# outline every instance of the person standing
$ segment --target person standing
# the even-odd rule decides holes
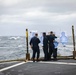
[[[53,34],[55,38],[54,41],[54,45],[53,56],[54,60],[57,60],[57,49],[59,42],[58,44],[57,37],[54,35],[56,34]]]
[[[34,37],[32,37],[30,41],[30,45],[33,51],[33,56],[32,54],[33,62],[35,62],[35,56],[37,52],[37,61],[39,61],[40,52],[39,45],[40,41],[38,37],[38,36],[37,32]]]
[[[49,37],[48,35],[49,45],[49,58],[48,59],[50,60],[54,50],[54,40],[55,36],[54,38],[53,33],[51,30]]]
[[[44,60],[47,61],[48,59],[48,39],[45,32],[43,34],[43,46],[44,56]]]

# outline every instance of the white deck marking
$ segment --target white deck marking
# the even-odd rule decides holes
[[[23,62],[16,64],[5,68],[1,69],[0,68],[0,72],[10,69],[17,66],[21,65],[25,63],[28,63],[26,62]]]
[[[37,63],[39,63],[50,64],[57,64],[68,65],[76,65],[76,63],[72,63],[66,62],[57,62],[45,61],[41,61]],[[34,62],[32,61],[27,61],[30,62]]]
[[[76,63],[72,63],[64,62],[53,62],[49,61],[51,62],[46,61],[48,62],[41,61],[37,63],[51,64],[55,64],[68,65],[76,65]],[[26,61],[28,62],[24,62],[13,65],[2,69],[0,69],[0,72],[10,69],[14,67],[16,67],[25,63],[31,62],[33,61]],[[35,63],[35,62],[34,61],[34,63]]]
[[[72,63],[66,62],[50,62],[52,61],[48,62],[42,62],[44,61],[38,63],[44,63],[48,64],[46,63],[51,64],[57,64],[68,65],[76,65],[76,63]]]
[[[0,65],[3,64],[9,64],[10,63],[11,64],[12,63],[19,62],[17,61],[14,61],[10,62],[1,62]]]

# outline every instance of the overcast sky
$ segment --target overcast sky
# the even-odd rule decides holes
[[[58,35],[60,35],[60,33],[64,31],[64,33],[65,31],[67,35],[72,35],[72,25],[74,25],[75,33],[76,36],[76,0],[0,0],[0,36],[13,35],[11,36],[15,35],[19,35],[23,36],[21,35],[25,36],[25,31],[27,27],[29,31],[34,30],[38,30],[36,31],[41,32],[45,31],[48,32],[52,30],[53,31]]]

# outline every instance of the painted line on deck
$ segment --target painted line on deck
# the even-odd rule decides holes
[[[5,68],[1,69],[0,68],[0,72],[13,68],[21,65],[25,63],[28,63],[26,62],[23,62],[16,64]]]
[[[64,62],[46,62],[40,61],[42,62],[38,62],[41,63],[52,64],[56,64],[67,65],[76,65],[76,63],[72,63]]]
[[[61,65],[76,65],[76,63],[68,63],[68,62],[52,62],[50,61],[50,62],[44,62],[44,61],[41,61],[37,63],[44,63],[44,64],[61,64]],[[32,62],[33,63],[32,61],[22,62],[2,69],[0,69],[0,72],[4,71],[21,65],[25,63]],[[34,62],[34,63],[36,63]]]
[[[72,63],[66,62],[53,62],[49,61],[51,62],[45,61],[41,61],[36,63],[40,63],[49,64],[56,64],[67,65],[76,65],[76,63]],[[34,61],[27,61],[29,62],[33,62]],[[36,62],[34,62],[34,63],[35,63]]]
[[[8,64],[11,63],[9,64],[14,63],[21,63],[17,61],[13,61],[11,62],[1,62],[0,65],[3,64]]]

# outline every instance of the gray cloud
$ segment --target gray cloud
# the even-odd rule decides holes
[[[76,18],[76,9],[75,11],[76,5],[76,0],[66,0],[68,1],[64,0],[10,0],[12,1],[8,0],[0,0],[0,34],[3,35],[25,35],[25,29],[28,28],[30,30],[38,30],[40,32],[44,31],[48,31],[53,30],[53,31],[58,33],[59,34],[61,33],[59,32],[66,31],[68,35],[72,35],[69,33],[71,33],[71,29],[72,23],[75,27],[76,28],[75,24],[76,24],[75,22]],[[68,27],[68,31],[67,29]],[[76,32],[76,29],[75,30]]]
[[[52,12],[56,13],[60,13],[61,12],[62,13],[67,12],[65,13],[72,12],[76,12],[75,7],[76,9],[76,1],[74,0],[66,0],[68,1],[64,0],[63,1],[59,0],[55,1],[57,0],[22,0],[14,4],[10,5],[9,4],[10,2],[5,3],[5,5],[0,4],[1,5],[0,8],[1,6],[0,11],[1,9],[4,13],[6,10],[6,13],[15,13],[13,14],[17,13],[24,12],[28,10],[29,12],[30,8],[32,11],[32,7],[34,9],[36,9],[40,8],[41,11]],[[11,0],[7,0],[9,1]],[[12,2],[11,1],[11,3],[12,3]],[[13,3],[14,3],[14,2],[13,1]],[[7,4],[8,4],[8,5],[7,6]]]

